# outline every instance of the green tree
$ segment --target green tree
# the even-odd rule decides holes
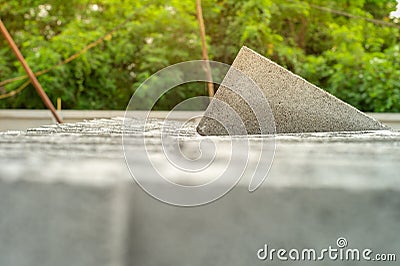
[[[57,97],[62,97],[63,108],[88,109],[124,109],[134,91],[145,79],[162,68],[181,61],[201,59],[201,50],[195,11],[195,2],[191,0],[166,0],[126,1],[104,0],[93,1],[83,0],[62,1],[58,0],[0,0],[0,16],[13,36],[34,72],[46,69],[52,66],[85,48],[89,44],[105,36],[104,40],[69,63],[55,68],[38,78],[54,103]],[[211,59],[230,64],[242,45],[246,45],[364,111],[400,112],[399,55],[400,35],[399,28],[373,23],[371,19],[395,24],[388,16],[396,7],[396,0],[303,0],[246,0],[203,0],[203,10]],[[156,109],[170,109],[177,103],[189,97],[207,94],[204,84],[193,83],[183,86],[163,96],[157,103]],[[11,52],[4,39],[0,37],[0,80],[24,75],[24,71]],[[16,96],[0,101],[0,108],[44,108],[33,88],[29,86]],[[17,89],[26,81],[22,80],[0,87],[0,94]],[[105,34],[119,25],[109,36]]]

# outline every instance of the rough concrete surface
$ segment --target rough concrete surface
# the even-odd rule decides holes
[[[56,123],[49,110],[4,109],[0,109],[0,131],[15,130],[25,130],[29,128],[39,127],[42,125]],[[65,123],[78,122],[85,120],[97,119],[113,117],[123,117],[126,111],[118,110],[61,110],[59,113]],[[382,123],[394,129],[400,129],[400,113],[368,113],[366,114],[376,119]],[[174,119],[182,120],[186,120],[192,117],[198,116],[199,117],[203,116],[204,111],[190,111],[192,112],[185,111],[178,114],[178,117],[174,116]],[[171,112],[167,111],[150,111],[150,116],[154,118],[164,119]],[[142,111],[136,111],[140,117]]]
[[[400,132],[380,131],[328,133],[286,134],[276,136],[276,150],[275,159],[265,184],[252,194],[247,191],[248,177],[223,198],[211,204],[194,208],[173,207],[154,199],[140,189],[131,179],[124,161],[121,144],[122,119],[103,119],[31,129],[25,132],[13,131],[0,134],[0,266],[105,265],[115,266],[136,265],[153,266],[203,265],[366,265],[366,261],[277,262],[261,261],[257,259],[257,250],[266,244],[274,248],[326,248],[330,245],[334,247],[337,237],[346,237],[350,248],[370,248],[376,253],[393,253],[397,255],[397,262],[367,263],[373,265],[397,265],[400,258],[400,174]],[[189,123],[182,127],[182,122],[174,121],[167,123],[155,119],[149,121],[149,130],[145,132],[150,139],[150,150],[161,154],[160,131],[165,124],[171,135],[180,140],[183,147],[208,138],[223,145],[231,140],[227,137],[202,137],[196,134],[195,125]],[[143,134],[140,130],[143,121],[137,120],[127,131],[128,144],[135,146]],[[260,139],[256,136],[249,139],[251,145],[258,146]],[[138,162],[144,158],[145,154],[137,154]]]
[[[243,46],[232,65],[236,69],[241,71],[255,82],[264,94],[269,104],[269,109],[272,113],[275,121],[276,133],[318,132],[349,131],[375,130],[386,129],[381,123],[303,79],[250,49]],[[252,86],[248,86],[251,91],[244,98],[242,93],[237,93],[235,89],[231,90],[229,85],[235,84],[234,80],[238,78],[237,72],[230,69],[215,96],[219,100],[228,103],[239,115],[245,124],[248,134],[260,134],[260,128],[266,123],[273,123],[270,118],[264,121],[253,114],[258,111],[259,104],[254,104],[260,100]],[[213,100],[207,109],[203,118],[198,127],[198,132],[203,135],[226,135],[227,132],[222,125],[229,125],[229,115],[220,108],[220,102]],[[215,117],[220,121],[217,123]],[[240,133],[238,127],[236,132]]]
[[[34,128],[49,124],[55,124],[56,122],[50,111],[51,110],[37,109],[0,109],[0,131],[15,130],[25,130],[29,128]],[[65,109],[57,111],[64,123],[79,122],[85,120],[98,119],[114,117],[123,117],[125,114],[125,110],[76,110]],[[187,111],[177,115],[174,119],[185,120],[189,116],[202,115],[203,112],[193,112]],[[154,111],[149,113],[150,117],[163,119],[171,112],[167,111]],[[129,111],[139,116],[144,112],[142,111]],[[393,120],[400,122],[400,117]]]

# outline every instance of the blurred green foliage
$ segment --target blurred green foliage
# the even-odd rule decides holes
[[[124,109],[134,91],[145,79],[162,68],[181,61],[201,59],[201,47],[194,0],[147,0],[143,1],[91,0],[0,0],[0,16],[12,35],[34,71],[46,69],[69,57],[125,21],[122,27],[98,45],[68,64],[56,68],[44,75],[40,76],[39,80],[54,103],[57,97],[62,97],[63,108],[86,109]],[[389,112],[400,112],[400,34],[398,28],[377,25],[360,18],[351,18],[320,10],[315,5],[341,10],[354,15],[395,23],[388,15],[396,8],[396,0],[339,0],[335,1],[321,0],[291,1],[269,0],[202,0],[209,48],[210,59],[230,64],[242,45],[246,45],[364,111]],[[4,39],[0,37],[0,81],[25,74],[22,67],[11,52]],[[205,85],[190,84],[170,93],[158,101],[157,109],[170,109],[181,100],[198,95],[206,95]],[[0,108],[44,108],[31,85],[17,95],[0,101]],[[18,88],[25,81],[18,81],[0,88],[1,94]]]

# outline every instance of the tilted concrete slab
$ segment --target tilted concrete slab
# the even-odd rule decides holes
[[[237,68],[257,84],[265,96],[275,121],[276,133],[324,132],[351,131],[378,130],[388,128],[376,120],[307,81],[257,53],[243,46],[232,65],[236,71],[229,71],[216,94],[215,97],[231,106],[242,119],[246,127],[248,134],[260,134],[260,125],[264,127],[265,119],[257,119],[262,122],[258,124],[255,114],[260,110],[254,110],[260,108],[260,104],[252,104],[260,100],[256,93],[246,93],[246,100],[228,88],[237,77]],[[203,135],[226,135],[227,131],[221,125],[228,124],[231,128],[230,117],[220,108],[221,102],[213,100],[210,104],[198,126],[198,132]],[[245,85],[247,89],[254,90],[254,86]],[[240,134],[239,124],[236,133]],[[272,123],[267,118],[267,123]],[[230,128],[234,133],[235,129]]]

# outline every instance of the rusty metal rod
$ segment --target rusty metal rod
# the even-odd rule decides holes
[[[206,39],[205,27],[203,17],[201,4],[201,0],[196,0],[196,12],[199,25],[200,34],[202,46],[202,60],[206,60],[205,65],[205,69],[208,81],[209,81],[207,84],[209,97],[213,97],[215,92],[214,91],[214,85],[212,81],[211,69],[210,65],[208,61],[209,60],[208,55]]]
[[[41,86],[39,82],[33,72],[30,68],[20,51],[3,23],[1,19],[0,20],[0,30],[10,46],[16,56],[21,63],[27,74],[32,84],[35,88],[40,97],[45,105],[51,112],[58,123],[62,123],[62,119],[59,116],[54,106]]]

